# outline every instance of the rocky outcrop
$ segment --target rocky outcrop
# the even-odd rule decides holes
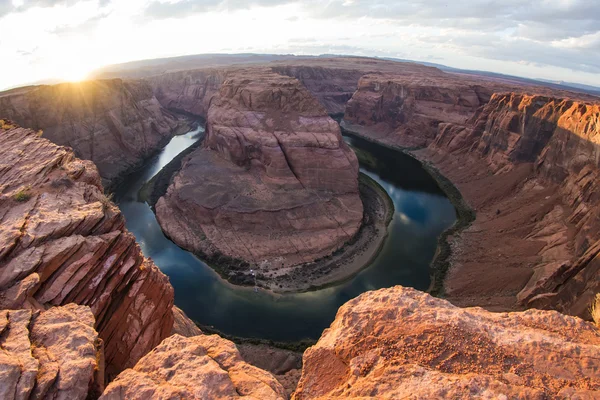
[[[387,144],[408,148],[424,147],[432,142],[437,137],[438,126],[441,122],[464,124],[491,95],[491,90],[479,85],[469,83],[441,72],[432,76],[402,76],[374,74],[364,76],[359,80],[358,89],[346,106],[344,121],[347,128]]]
[[[165,195],[156,205],[157,217],[164,231],[180,246],[209,257],[220,254],[262,267],[271,272],[314,260],[332,253],[355,235],[362,221],[363,210],[358,191],[358,163],[356,157],[343,140],[338,125],[328,116],[323,108],[297,80],[272,73],[268,70],[259,69],[238,72],[229,76],[211,102],[203,147],[188,156]]]
[[[122,372],[106,389],[101,398],[105,400],[130,399],[169,399],[173,398],[190,399],[228,399],[241,398],[266,400],[284,399],[284,389],[271,374],[250,365],[244,362],[234,344],[216,335],[186,338],[175,334],[167,339],[137,363],[134,368]]]
[[[495,292],[520,305],[530,307],[552,308],[589,319],[588,308],[596,292],[600,291],[600,283],[597,257],[600,250],[600,203],[598,197],[598,134],[600,130],[600,106],[594,103],[540,96],[507,94],[493,96],[490,102],[465,126],[446,124],[440,126],[440,134],[431,148],[423,154],[453,180],[479,213],[474,225],[462,235],[465,248],[473,250],[454,257],[456,267],[446,283],[450,296],[463,297],[469,285],[487,274],[486,297]],[[483,254],[490,249],[484,243],[494,243],[493,260]],[[487,286],[495,280],[496,291]],[[461,275],[472,277],[466,281]]]
[[[167,279],[150,260],[144,258],[133,236],[125,228],[124,219],[117,207],[104,195],[97,169],[91,162],[78,160],[70,149],[56,146],[33,131],[3,123],[0,135],[0,309],[37,309],[74,303],[89,306],[96,318],[95,327],[105,344],[107,371],[109,376],[133,364],[168,335],[173,324],[173,290]]]
[[[491,313],[479,308],[462,309],[413,289],[396,287],[373,292],[368,292],[342,306],[330,328],[326,330],[316,345],[305,351],[302,377],[293,399],[331,399],[362,398],[394,399],[407,398],[508,398],[513,399],[570,398],[595,398],[600,396],[600,333],[592,324],[552,311],[531,310],[521,313]]]
[[[122,175],[129,172],[154,153],[177,131],[187,127],[188,123],[163,108],[154,96],[150,85],[142,81],[124,81],[117,79],[102,81],[91,81],[79,83],[67,83],[50,86],[38,86],[0,93],[0,118],[9,118],[22,126],[37,130],[43,130],[44,137],[59,145],[71,146],[79,158],[93,161],[98,168],[105,184],[112,184]]]
[[[43,312],[33,312],[29,310],[0,310],[0,395],[1,399],[80,399],[95,398],[100,395],[104,387],[102,342],[94,329],[94,316],[88,307],[72,305],[61,307],[55,307]]]
[[[161,104],[168,109],[206,119],[211,99],[218,91],[228,72],[227,68],[217,69],[213,68],[176,72],[160,75],[148,79],[152,86],[156,97]]]

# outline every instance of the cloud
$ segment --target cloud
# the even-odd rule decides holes
[[[176,18],[180,18],[207,11],[227,11],[239,9],[247,9],[253,6],[274,6],[292,3],[295,0],[256,0],[252,1],[236,0],[198,0],[158,1],[154,0],[150,2],[145,11],[145,16],[157,19]]]

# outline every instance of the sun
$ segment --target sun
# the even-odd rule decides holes
[[[60,73],[60,79],[69,82],[79,82],[87,79],[90,73],[90,69],[83,66],[73,65],[69,65],[63,69]]]

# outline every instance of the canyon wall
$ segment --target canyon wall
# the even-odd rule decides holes
[[[168,109],[206,119],[212,96],[217,93],[229,70],[225,68],[218,69],[212,68],[175,72],[148,78],[156,97],[163,107]]]
[[[466,154],[474,158],[473,164],[492,175],[491,184],[497,182],[496,190],[485,195],[485,202],[468,187],[482,186],[476,174],[458,179],[459,187],[463,186],[468,197],[474,198],[474,203],[482,212],[481,222],[489,221],[487,226],[506,224],[506,219],[512,219],[512,226],[506,226],[501,233],[513,237],[513,244],[501,252],[514,255],[504,259],[501,264],[522,264],[522,272],[517,280],[522,286],[515,298],[521,305],[557,309],[566,313],[587,317],[589,306],[594,296],[600,289],[598,254],[600,250],[600,203],[598,182],[600,117],[600,102],[596,103],[534,95],[508,94],[497,94],[470,122],[469,126],[440,125],[440,134],[427,154],[435,160],[435,156],[445,152],[456,155]],[[451,158],[438,162],[451,179],[456,175],[450,166]],[[500,182],[508,183],[511,189],[502,193]],[[487,211],[495,207],[496,216],[485,215]]]
[[[464,124],[482,104],[486,102],[492,94],[491,89],[478,85],[462,81],[447,74],[430,76],[425,75],[401,77],[373,74],[364,76],[359,80],[358,88],[345,108],[344,124],[350,130],[365,134],[369,137],[387,144],[408,148],[423,147],[431,143],[436,137],[440,122]]]
[[[361,223],[364,212],[358,192],[358,163],[356,157],[343,140],[339,128],[313,96],[295,79],[276,74],[267,69],[231,73],[211,102],[203,146],[187,157],[164,197],[156,205],[157,217],[164,231],[177,243],[198,253],[209,254],[219,253],[272,269],[308,262],[332,253],[355,235]]]
[[[393,76],[369,75],[363,77],[356,92],[347,105],[343,126],[349,130],[384,144],[404,148],[423,149],[413,152],[417,157],[430,163],[458,187],[469,205],[478,213],[475,223],[461,234],[450,237],[450,245],[454,250],[449,260],[452,266],[445,283],[445,292],[455,303],[464,306],[480,305],[496,311],[526,307],[554,308],[570,314],[589,317],[588,307],[594,294],[600,290],[596,257],[599,238],[597,185],[598,163],[598,101],[592,97],[559,92],[545,88],[521,87],[518,92],[490,94],[494,91],[514,89],[510,84],[499,82],[486,85],[468,78],[446,74],[445,78],[426,76],[419,79]],[[570,95],[573,100],[551,96],[546,93]],[[532,90],[545,95],[523,95],[523,90]]]
[[[315,345],[304,353],[302,376],[297,390],[292,398],[297,400],[318,399],[374,398],[389,399],[414,398],[424,399],[463,398],[533,399],[554,398],[596,398],[600,393],[600,334],[596,327],[577,318],[563,315],[557,312],[532,310],[521,313],[491,313],[479,308],[460,309],[446,301],[409,288],[397,287],[366,293],[342,306],[332,324]]]
[[[0,309],[40,309],[72,303],[89,306],[95,317],[95,327],[104,342],[108,376],[132,365],[170,333],[173,322],[173,290],[168,280],[150,260],[144,258],[133,236],[125,228],[124,219],[117,207],[104,195],[100,177],[95,166],[91,162],[78,160],[70,149],[58,146],[41,137],[34,131],[16,127],[2,120],[0,131]]]
[[[48,86],[38,86],[12,90],[0,94],[0,117],[10,119],[22,126],[36,130],[42,130],[44,137],[57,144],[72,147],[79,158],[94,161],[106,185],[113,183],[120,177],[140,165],[145,159],[153,154],[171,138],[174,133],[186,129],[189,124],[162,107],[154,96],[150,85],[142,81],[124,81],[116,79],[103,81],[91,81],[79,83],[70,83]]]

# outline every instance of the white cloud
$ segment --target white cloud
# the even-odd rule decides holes
[[[5,61],[0,79],[0,88],[44,79],[76,77],[102,65],[134,60],[196,53],[225,52],[297,53],[301,54],[342,53],[433,60],[456,67],[484,69],[507,73],[600,85],[600,8],[588,0],[542,0],[535,3],[518,0],[465,0],[458,2],[443,0],[310,0],[306,1],[284,0],[126,0],[45,0],[21,1],[0,0],[0,51]]]

